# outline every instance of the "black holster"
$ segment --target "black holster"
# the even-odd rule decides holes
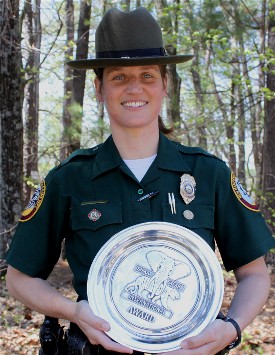
[[[65,355],[64,348],[64,334],[63,327],[59,326],[58,319],[46,316],[40,330],[39,336],[40,340],[41,348],[38,355]]]
[[[98,355],[97,347],[93,345],[93,352],[92,350],[92,346],[85,335],[84,334],[77,326],[72,323],[70,325],[70,329],[67,330],[65,334],[66,354],[67,355]]]
[[[58,319],[46,316],[41,327],[39,335],[41,347],[39,351],[39,355],[98,355],[98,350],[97,346],[92,346],[89,342],[87,338],[84,334],[75,324],[71,323],[70,328],[64,333],[63,327],[59,326]]]

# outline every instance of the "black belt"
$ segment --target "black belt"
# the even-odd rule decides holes
[[[58,319],[50,317],[45,316],[45,319],[41,327],[39,336],[40,338],[41,347],[39,351],[39,355],[117,355],[121,353],[107,350],[100,345],[92,345],[86,336],[81,330],[75,323],[70,323],[70,327],[65,333],[65,337],[64,334],[63,327],[59,326]],[[221,351],[215,355],[221,355],[229,353],[228,347],[222,351]],[[142,352],[133,350],[133,355],[146,355]],[[217,317],[220,318],[220,315]]]

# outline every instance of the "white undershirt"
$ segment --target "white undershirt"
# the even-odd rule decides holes
[[[124,161],[129,168],[133,173],[139,182],[140,182],[145,175],[148,170],[150,166],[156,157],[158,155],[156,154],[152,156],[147,158],[130,160],[124,160]]]

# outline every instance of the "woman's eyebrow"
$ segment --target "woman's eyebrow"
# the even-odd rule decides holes
[[[109,73],[107,74],[111,73],[118,71],[121,71],[122,69],[122,67],[115,67],[108,69],[107,73]]]
[[[142,66],[142,69],[140,70],[141,72],[149,70],[157,71],[158,69],[158,67],[152,66]],[[112,68],[108,68],[108,74],[111,73],[119,71],[123,71],[124,67],[114,67]]]

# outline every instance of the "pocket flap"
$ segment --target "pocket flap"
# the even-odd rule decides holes
[[[201,228],[214,229],[214,206],[198,206],[190,204],[191,205],[176,205],[176,214],[171,214],[171,208],[169,204],[163,204],[163,211],[164,221],[177,224],[190,229]]]
[[[94,230],[98,229],[107,225],[114,224],[122,223],[122,211],[120,203],[106,202],[108,203],[87,203],[75,206],[71,210],[71,224],[73,230],[84,229],[89,229]]]

